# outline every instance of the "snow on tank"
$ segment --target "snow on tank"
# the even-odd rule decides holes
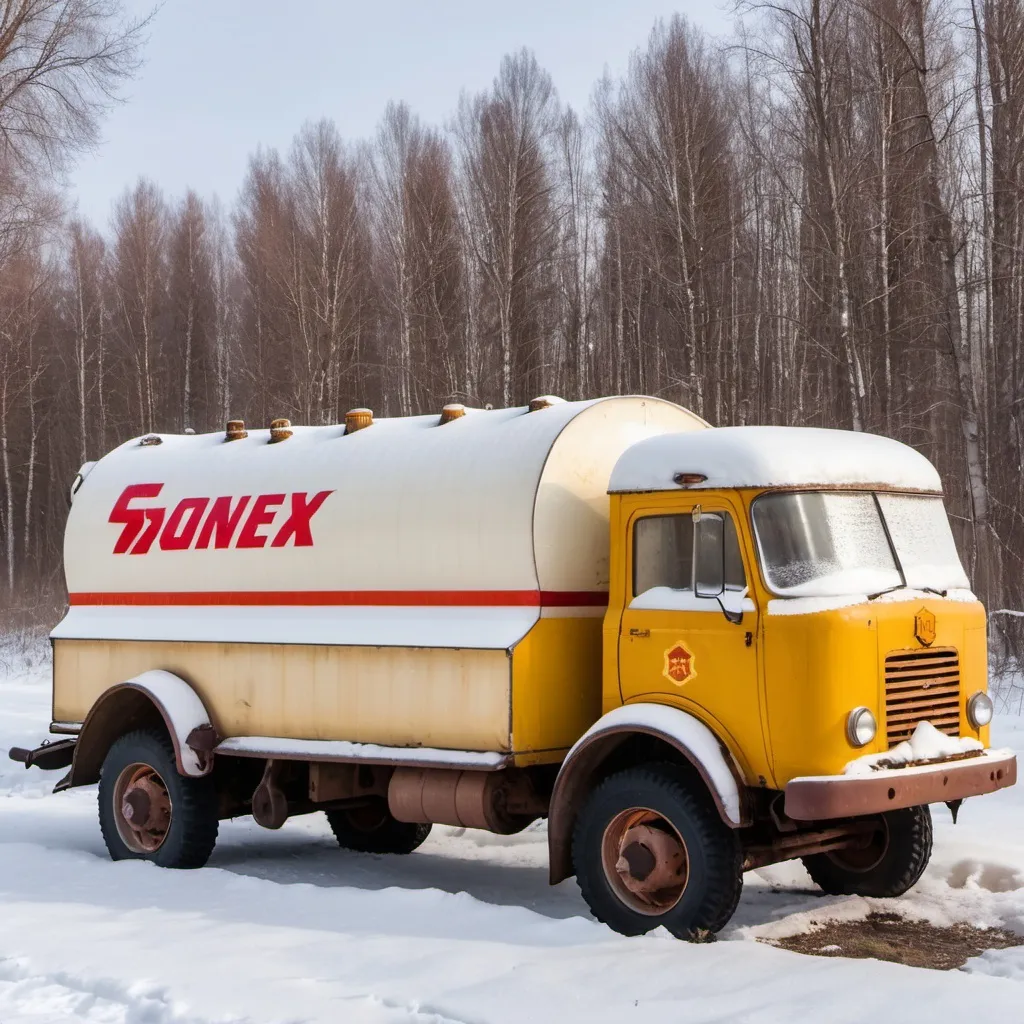
[[[698,433],[663,434],[641,441],[622,453],[611,474],[609,492],[645,492],[678,489],[678,474],[692,475],[695,479],[685,483],[688,489],[858,486],[941,494],[941,479],[929,460],[909,446],[884,436],[843,430],[774,426],[719,427]]]
[[[414,646],[509,647],[526,633],[545,608],[598,607],[606,602],[609,550],[607,488],[612,467],[625,449],[654,435],[703,429],[705,421],[674,404],[654,398],[621,397],[582,402],[544,401],[508,410],[464,410],[462,415],[379,419],[346,434],[344,425],[278,428],[276,444],[265,429],[228,441],[223,433],[130,440],[94,464],[75,494],[65,534],[65,565],[71,611],[52,635],[63,638],[321,643]]]

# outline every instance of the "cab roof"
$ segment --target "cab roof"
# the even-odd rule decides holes
[[[941,479],[930,461],[914,449],[891,438],[859,432],[804,427],[748,426],[715,428],[699,431],[656,435],[637,442],[620,456],[611,475],[608,493],[632,493],[683,489],[824,487],[877,489],[941,493]],[[683,483],[676,479],[681,473],[691,478]]]

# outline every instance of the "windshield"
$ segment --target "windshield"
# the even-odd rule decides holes
[[[959,557],[941,497],[914,495],[886,494],[879,493],[878,501],[908,586],[914,588],[929,588],[941,590],[970,587]]]
[[[753,520],[768,587],[781,596],[837,596],[869,594],[903,586],[941,590],[969,586],[956,551],[941,497],[933,496],[878,494],[864,492],[811,492],[764,495],[753,504]]]

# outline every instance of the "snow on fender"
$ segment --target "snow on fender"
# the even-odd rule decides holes
[[[150,670],[109,688],[96,700],[81,729],[70,776],[60,788],[84,785],[98,781],[100,768],[110,744],[123,733],[122,723],[147,705],[160,715],[174,746],[178,770],[183,775],[196,778],[207,775],[213,767],[212,752],[219,739],[203,701],[185,680],[166,670]]]
[[[650,703],[634,703],[617,708],[601,717],[572,747],[560,768],[551,799],[549,819],[550,884],[556,884],[571,875],[571,833],[575,814],[586,795],[593,772],[618,744],[636,734],[649,735],[664,741],[686,757],[702,776],[724,821],[732,827],[739,827],[746,823],[740,793],[738,770],[716,736],[705,724],[689,713],[665,705]]]
[[[150,670],[131,679],[127,683],[147,692],[161,711],[174,742],[179,762],[179,768],[186,776],[199,777],[208,773],[212,767],[212,759],[204,755],[202,750],[198,750],[189,745],[188,741],[195,730],[201,730],[205,727],[213,728],[204,704],[189,684],[179,677],[165,670]]]

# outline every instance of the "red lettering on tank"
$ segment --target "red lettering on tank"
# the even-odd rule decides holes
[[[235,545],[238,548],[261,548],[265,546],[269,538],[265,535],[256,533],[256,529],[271,523],[276,515],[277,508],[284,502],[286,494],[259,495],[253,504],[252,508],[242,527]]]
[[[189,548],[195,536],[204,513],[210,502],[210,498],[186,498],[179,502],[169,517],[160,537],[160,549],[165,550],[185,550]]]
[[[164,551],[199,549],[255,548],[310,547],[314,543],[311,528],[312,518],[334,491],[300,492],[246,496],[192,497],[181,499],[169,514],[165,506],[135,507],[134,502],[159,496],[165,484],[134,484],[126,487],[116,501],[109,517],[109,523],[122,524],[123,528],[114,545],[114,554],[146,554],[159,537],[159,548]],[[281,507],[289,499],[290,510],[275,531],[272,524],[282,516]]]
[[[133,509],[129,507],[131,502],[137,499],[158,497],[163,488],[164,484],[137,484],[126,487],[115,503],[108,520],[111,524],[123,524],[123,528],[116,542],[113,550],[115,554],[125,554],[141,532],[147,516],[152,524],[154,520],[149,514],[159,510],[161,523],[164,509]],[[132,553],[145,553],[138,548],[144,543],[147,552],[156,533],[151,529]],[[155,526],[159,530],[159,522]]]
[[[196,545],[196,549],[208,549],[212,540],[214,549],[225,549],[229,547],[246,508],[251,500],[251,496],[240,497],[232,510],[231,503],[233,499],[229,495],[215,498],[203,524]]]
[[[144,509],[146,527],[138,541],[130,551],[129,555],[139,555],[148,553],[160,532],[165,517],[166,509],[162,507]]]
[[[295,547],[312,546],[313,542],[310,525],[313,516],[333,491],[320,491],[307,501],[307,492],[291,493],[291,514],[278,531],[272,542],[272,547],[284,547],[293,536]]]

